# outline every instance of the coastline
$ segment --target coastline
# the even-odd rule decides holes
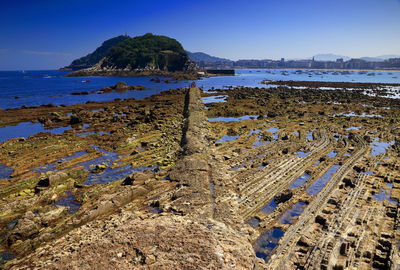
[[[237,70],[306,70],[325,71],[355,71],[360,72],[358,71],[373,72],[400,72],[400,69],[387,70],[383,69],[326,69],[306,68],[241,68],[239,69],[234,69]]]
[[[142,71],[138,72],[134,71],[96,71],[80,70],[69,73],[63,76],[68,77],[77,77],[100,76],[106,76],[129,77],[153,76],[159,76],[170,77],[174,80],[182,81],[187,80],[198,80],[201,76],[196,73],[177,72],[159,71]]]
[[[256,215],[266,224],[265,231],[274,226],[280,226],[280,211],[273,211],[272,218],[257,214],[261,206],[281,193],[278,187],[297,178],[294,173],[285,176],[285,172],[293,167],[281,167],[282,161],[296,158],[295,169],[301,166],[302,174],[308,167],[320,175],[333,164],[342,163],[352,184],[355,180],[353,157],[359,158],[357,140],[363,140],[360,149],[365,150],[368,143],[374,148],[374,137],[387,141],[394,141],[393,123],[396,118],[400,100],[381,96],[364,95],[365,90],[374,92],[374,84],[359,83],[359,90],[345,90],[299,89],[288,91],[288,87],[264,89],[256,87],[239,87],[230,90],[218,89],[212,93],[201,93],[198,88],[186,93],[187,88],[165,91],[144,99],[118,99],[107,102],[93,102],[64,106],[44,106],[0,111],[0,117],[7,126],[29,121],[45,131],[26,135],[9,130],[10,138],[1,145],[0,161],[10,168],[2,187],[3,195],[11,203],[1,206],[5,214],[4,221],[19,219],[20,224],[28,223],[29,218],[35,209],[40,209],[39,215],[57,226],[47,228],[47,223],[37,222],[35,228],[16,226],[0,231],[6,234],[10,244],[1,248],[19,256],[17,260],[9,261],[6,269],[20,269],[26,265],[40,265],[43,261],[37,248],[57,242],[46,256],[55,256],[89,236],[94,237],[93,248],[97,252],[99,247],[97,233],[91,226],[93,219],[102,229],[106,226],[103,217],[119,214],[123,216],[107,220],[126,219],[124,208],[137,209],[130,222],[143,222],[154,227],[154,218],[170,219],[177,216],[167,209],[175,209],[187,217],[190,224],[189,212],[212,215],[218,220],[225,218],[242,225],[244,219]],[[245,211],[239,208],[231,195],[219,195],[246,181],[248,173],[258,176],[254,185],[265,190],[275,177],[266,170],[277,171],[284,177],[270,189],[277,190],[267,198],[259,197],[250,190],[242,189],[257,205],[243,204]],[[247,164],[238,169],[238,178],[228,186],[220,184],[209,184],[211,177],[221,183],[238,164]],[[341,194],[340,200],[346,197],[339,177],[336,190],[321,193],[327,200]],[[303,188],[293,189],[297,198],[310,198],[305,192],[320,178],[314,177]],[[240,243],[249,246],[248,258],[252,258],[251,245],[257,238],[259,243],[266,239],[253,233],[252,241]],[[376,177],[378,186],[370,189],[374,191],[387,185],[383,177]],[[83,238],[65,239],[65,235],[76,235],[75,230],[86,229],[86,233],[78,234]],[[287,210],[297,203],[290,199],[279,203]],[[229,217],[224,214],[226,200],[233,206]],[[391,160],[395,160],[396,152],[390,148],[385,155]],[[202,183],[198,191],[188,188],[193,186],[192,179]],[[378,175],[387,175],[391,167],[382,167],[385,171],[374,171]],[[331,82],[302,82],[298,84],[318,84],[322,87]],[[217,102],[207,103],[202,100],[206,96],[214,97]],[[23,209],[16,214],[11,211],[16,203]],[[66,197],[71,200],[55,209]],[[218,155],[209,159],[209,149]],[[318,205],[319,201],[315,199],[310,201],[311,206]],[[272,163],[266,165],[270,159],[278,159],[279,163]],[[378,204],[365,201],[364,207]],[[118,230],[128,222],[116,224]],[[371,136],[363,136],[370,131],[377,131]],[[188,247],[179,243],[179,251]],[[365,164],[377,160],[372,156]],[[321,236],[309,233],[315,240]],[[386,211],[381,211],[381,216],[386,219]],[[336,155],[326,157],[329,150]],[[315,219],[319,212],[307,217]],[[45,179],[50,185],[41,185]],[[264,249],[255,246],[257,252]],[[320,129],[322,122],[327,128]],[[321,156],[328,161],[320,162]],[[260,135],[265,130],[265,138]],[[241,154],[235,155],[237,148]],[[300,158],[298,154],[308,154]],[[204,193],[198,200],[200,191]],[[196,203],[187,204],[195,199]]]

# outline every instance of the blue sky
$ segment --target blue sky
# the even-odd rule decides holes
[[[0,70],[33,69],[51,69],[68,65],[71,61],[92,51],[106,39],[125,33],[132,36],[139,35],[149,32],[173,37],[180,41],[187,50],[205,52],[212,55],[234,59],[257,59],[304,58],[321,53],[333,53],[352,57],[375,56],[386,54],[400,54],[400,0],[216,0],[191,1],[177,0],[173,1],[163,0],[71,0],[67,1],[55,0],[8,1],[0,0]]]

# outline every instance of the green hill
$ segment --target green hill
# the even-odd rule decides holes
[[[88,68],[96,64],[103,58],[107,55],[110,49],[114,46],[130,38],[130,37],[125,35],[121,35],[110,39],[103,42],[101,46],[97,48],[94,52],[75,60],[68,66],[65,68],[69,68],[73,70],[77,70],[81,69]]]
[[[119,36],[106,41],[92,53],[86,56],[73,61],[70,66],[66,67],[74,70],[89,69],[93,71],[115,71],[122,70],[126,71],[145,70],[156,70],[172,72],[179,71],[184,71],[189,63],[189,58],[187,53],[182,46],[177,40],[164,36],[154,35],[150,33],[133,38],[126,36]]]
[[[174,39],[165,36],[161,36],[150,34],[146,34],[144,35],[128,39],[117,45],[111,48],[104,63],[102,63],[102,66],[110,67],[114,67],[118,69],[156,69],[168,71],[183,71],[189,58],[186,52],[180,43]]]

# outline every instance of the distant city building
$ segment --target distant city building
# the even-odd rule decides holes
[[[335,61],[319,61],[314,58],[310,60],[290,60],[286,61],[282,58],[279,60],[272,60],[268,59],[264,60],[258,60],[246,59],[235,61],[228,61],[206,62],[202,61],[197,63],[199,67],[207,69],[242,69],[246,68],[255,69],[265,69],[288,68],[301,69],[305,68],[320,69],[372,69],[370,70],[379,69],[400,69],[400,58],[394,58],[383,61],[376,62],[368,61],[361,59],[351,59],[345,62],[343,58],[340,58]]]

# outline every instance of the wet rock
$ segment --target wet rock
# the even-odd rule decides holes
[[[355,140],[357,138],[355,133],[354,132],[350,132],[348,138],[350,140]]]
[[[364,258],[366,258],[371,259],[372,257],[372,253],[369,251],[364,251],[363,255],[361,256]]]
[[[122,81],[118,82],[114,87],[114,89],[118,89],[117,90],[121,89],[125,89],[127,86],[126,82]]]
[[[26,212],[24,216],[19,219],[18,223],[15,227],[10,233],[7,238],[8,245],[10,245],[10,246],[19,240],[28,238],[33,235],[38,233],[41,228],[41,221],[40,217],[35,215],[33,212],[29,211],[27,212]]]
[[[127,177],[122,181],[122,185],[125,186],[129,185],[133,185],[134,181],[134,177],[133,176],[129,176]]]
[[[71,125],[73,125],[77,124],[82,123],[82,120],[79,116],[73,115],[70,117],[70,121],[69,121]]]
[[[331,198],[332,199],[329,199],[327,203],[337,206],[340,204],[335,200]]]
[[[354,170],[359,173],[363,172],[363,169],[360,167],[356,165],[356,166],[353,167]]]
[[[160,83],[162,81],[158,78],[153,78],[149,80],[156,83]]]
[[[105,87],[101,89],[99,93],[109,93],[115,91],[121,92],[129,90],[144,90],[145,88],[145,87],[140,85],[132,86],[127,85],[126,82],[120,81],[122,82],[118,82],[115,86]]]
[[[40,215],[41,219],[41,223],[46,226],[47,226],[53,221],[60,218],[62,214],[63,213],[67,210],[66,209],[65,207],[59,207],[55,209],[48,212],[44,213]]]
[[[224,155],[223,158],[225,160],[230,160],[232,157],[228,155]]]
[[[67,119],[68,118],[64,115],[58,112],[53,112],[51,113],[52,119],[50,119],[54,122],[61,122]]]
[[[77,188],[82,188],[85,186],[75,181],[74,183],[74,187]]]
[[[352,181],[352,180],[348,178],[344,178],[343,181],[344,185],[345,183],[345,187],[347,187],[354,188],[355,186],[355,185]]]
[[[302,237],[298,240],[297,245],[304,247],[308,247],[312,244],[309,243],[309,238],[303,237],[305,236],[300,236]]]
[[[104,171],[105,169],[106,171],[107,166],[103,164],[98,164],[94,166],[91,171],[93,173],[99,173]]]
[[[153,178],[153,173],[150,171],[145,171],[141,172],[136,172],[128,176],[123,180],[121,184],[124,186],[128,186],[132,185],[137,182],[143,183],[148,180]]]
[[[326,226],[326,220],[327,222],[326,218],[323,217],[319,215],[318,214],[315,218],[315,222],[323,226]]]
[[[50,181],[49,177],[45,177],[45,178],[40,179],[37,184],[34,188],[34,193],[37,194],[46,189],[49,187],[50,187]]]
[[[265,161],[264,160],[261,164],[261,166],[265,167],[270,164],[268,163],[270,162]]]
[[[288,190],[285,190],[281,193],[275,196],[274,198],[274,202],[277,204],[283,203],[291,199],[293,195],[293,193],[290,189],[286,189]]]
[[[283,133],[285,134],[282,134],[281,138],[283,139],[281,140],[288,140],[289,139],[289,135],[287,133]]]
[[[368,143],[371,143],[373,140],[370,136],[366,135],[363,137],[365,141],[366,140]]]
[[[8,223],[6,227],[7,227],[7,229],[11,231],[12,230],[15,228],[18,223],[18,219],[14,220],[13,220]]]
[[[56,172],[58,173],[51,174],[49,177],[49,182],[51,183],[62,179],[67,177],[68,175],[64,172]]]
[[[49,187],[50,185],[50,180],[47,176],[46,178],[44,178],[40,180],[39,181],[36,186],[37,187]]]
[[[133,150],[130,155],[132,156],[135,155],[136,155],[140,152],[137,150]]]
[[[349,243],[345,242],[346,243],[342,243],[340,247],[340,255],[345,256],[347,255],[349,247]]]
[[[72,95],[89,95],[89,92],[85,91],[80,91],[82,92],[74,92],[70,94]]]

